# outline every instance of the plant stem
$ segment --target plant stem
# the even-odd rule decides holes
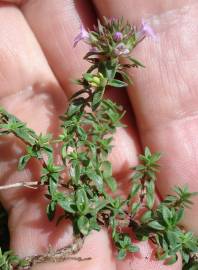
[[[37,189],[40,184],[40,182],[38,181],[32,181],[28,182],[20,182],[12,184],[0,186],[0,190],[4,190],[14,188],[20,188],[25,187],[35,189]]]

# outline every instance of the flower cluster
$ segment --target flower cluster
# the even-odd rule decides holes
[[[104,25],[101,24],[99,20],[98,25],[94,27],[94,31],[87,32],[83,25],[80,26],[80,32],[74,40],[74,48],[81,40],[90,45],[90,52],[96,53],[100,53],[101,55],[105,55],[109,57],[123,56],[127,56],[131,53],[133,49],[144,37],[149,36],[155,39],[155,34],[152,28],[143,19],[141,26],[139,30],[134,26],[132,26],[128,23],[125,24],[123,18],[119,19],[112,18],[110,19],[104,18]]]

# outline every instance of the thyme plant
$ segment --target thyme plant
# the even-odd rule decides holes
[[[197,193],[191,193],[187,186],[174,188],[174,195],[169,195],[157,205],[155,205],[155,186],[161,153],[151,153],[147,146],[144,153],[139,156],[140,164],[134,168],[132,173],[129,194],[125,197],[115,195],[117,183],[112,173],[112,165],[108,159],[109,153],[111,152],[113,135],[119,127],[123,126],[121,120],[125,112],[120,106],[104,96],[105,91],[108,86],[123,88],[133,81],[127,71],[131,68],[145,67],[140,62],[131,56],[133,49],[148,35],[154,37],[154,31],[144,21],[139,30],[122,19],[110,19],[104,18],[104,24],[98,23],[94,30],[88,32],[82,27],[79,35],[75,38],[74,47],[82,40],[91,46],[84,59],[90,63],[89,69],[75,82],[80,86],[80,90],[74,94],[64,115],[60,116],[61,124],[61,133],[56,139],[49,134],[37,134],[24,123],[0,107],[0,135],[5,136],[12,134],[21,140],[26,148],[26,153],[19,159],[18,169],[23,170],[31,159],[37,159],[42,167],[39,181],[26,182],[0,187],[1,190],[8,188],[25,187],[43,187],[46,191],[45,197],[48,203],[46,210],[49,221],[54,220],[57,208],[63,209],[56,223],[60,223],[62,219],[71,219],[74,230],[74,241],[72,245],[54,252],[53,256],[58,260],[73,259],[84,260],[73,255],[79,251],[85,238],[94,230],[98,231],[103,227],[108,228],[117,251],[118,260],[124,259],[127,254],[140,251],[129,234],[125,233],[126,229],[132,229],[136,239],[141,241],[148,240],[153,242],[155,246],[156,257],[160,260],[165,260],[165,264],[172,264],[176,262],[180,252],[183,262],[184,269],[198,269],[197,257],[198,247],[198,238],[191,232],[186,231],[180,224],[186,207],[192,205],[191,198]],[[29,269],[35,264],[51,260],[51,253],[21,259],[9,251],[4,252],[0,251],[0,268],[4,270],[19,269]],[[54,145],[59,146],[62,164],[56,164],[54,154]],[[69,178],[64,177],[66,171]]]

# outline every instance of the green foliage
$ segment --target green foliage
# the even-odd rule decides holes
[[[180,223],[184,215],[185,208],[191,206],[193,196],[198,193],[188,191],[188,186],[180,187],[175,187],[173,195],[168,195],[159,205],[155,207],[155,186],[160,166],[159,165],[160,153],[151,153],[150,149],[146,147],[144,153],[139,156],[140,164],[135,167],[131,180],[131,186],[127,197],[118,196],[115,192],[117,191],[117,181],[113,175],[112,166],[108,158],[113,146],[113,136],[118,127],[123,127],[121,120],[124,114],[123,109],[114,102],[103,97],[108,86],[120,88],[126,87],[132,81],[127,72],[128,67],[145,67],[137,60],[128,55],[140,41],[135,27],[130,25],[122,19],[109,20],[105,18],[103,26],[99,21],[94,31],[89,32],[89,41],[92,51],[88,52],[84,58],[91,64],[90,68],[75,82],[81,86],[80,90],[73,95],[65,114],[60,117],[61,122],[59,138],[53,138],[51,134],[38,135],[21,121],[0,107],[0,136],[12,134],[22,141],[26,147],[26,152],[19,160],[18,166],[19,170],[23,170],[31,159],[36,159],[41,167],[41,175],[37,185],[46,187],[45,197],[48,202],[46,212],[49,220],[57,219],[57,225],[63,219],[68,219],[72,221],[75,234],[82,237],[89,235],[94,229],[98,231],[105,225],[112,233],[112,239],[118,251],[118,259],[124,259],[128,252],[134,253],[139,251],[138,247],[134,245],[129,234],[123,233],[126,229],[132,229],[137,239],[142,240],[148,239],[154,243],[156,248],[156,258],[165,260],[168,265],[177,261],[178,252],[182,255],[184,269],[197,269],[198,238],[193,234],[181,227]],[[4,253],[0,252],[0,268],[6,270],[16,269],[24,263],[10,251]],[[57,163],[54,154],[54,146],[58,152],[61,160]],[[125,64],[121,60],[125,57]]]
[[[24,267],[28,264],[27,263],[26,261],[21,259],[17,256],[11,251],[7,251],[3,253],[0,247],[0,269],[5,270],[12,270],[16,268],[17,267]]]
[[[118,259],[121,260],[125,258],[128,252],[134,253],[139,251],[139,248],[135,245],[133,245],[131,241],[131,237],[127,234],[121,233],[116,232],[113,239],[117,248],[118,248]]]

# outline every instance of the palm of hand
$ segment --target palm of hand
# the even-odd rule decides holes
[[[102,15],[113,16],[123,16],[130,20],[137,19],[148,12],[152,14],[163,14],[153,19],[159,39],[155,44],[148,40],[136,50],[137,58],[141,59],[148,67],[144,70],[133,71],[136,89],[129,89],[129,94],[132,98],[132,104],[139,131],[136,130],[130,105],[125,93],[112,90],[108,94],[123,104],[128,111],[128,116],[125,120],[129,127],[126,131],[121,128],[115,137],[115,147],[111,156],[114,167],[114,174],[127,182],[128,168],[137,163],[137,156],[142,144],[165,153],[162,163],[162,170],[158,184],[158,190],[161,195],[167,194],[174,185],[188,183],[192,191],[197,189],[196,179],[197,141],[197,125],[196,108],[198,101],[196,89],[195,73],[198,63],[196,58],[197,30],[196,24],[197,16],[197,4],[192,1],[185,7],[185,1],[174,2],[166,1],[161,5],[156,3],[145,5],[144,1],[125,1],[124,7],[117,1],[95,1],[99,11]],[[19,8],[11,4],[1,4],[0,10],[1,34],[0,53],[1,59],[0,68],[1,80],[0,89],[1,105],[11,112],[19,117],[38,132],[58,132],[58,116],[64,111],[67,98],[75,91],[69,79],[79,77],[85,70],[85,66],[81,60],[87,48],[80,46],[73,50],[72,41],[78,30],[79,24],[78,20],[79,14],[85,24],[90,25],[94,23],[94,17],[87,3],[74,6],[72,1],[41,1],[27,1]],[[23,192],[19,191],[10,191],[0,195],[10,215],[11,246],[22,256],[43,252],[49,244],[58,247],[67,244],[71,239],[71,228],[64,223],[56,228],[54,224],[49,223],[44,213],[45,206],[44,202],[40,202],[40,195],[35,195],[34,191]],[[149,269],[181,269],[181,261],[171,267],[164,266],[162,262],[146,258],[151,256],[152,250],[148,243],[142,244],[142,250],[141,255],[131,257],[120,263],[113,259],[111,245],[106,232],[94,233],[88,238],[79,256],[92,257],[91,261],[81,262],[69,261],[56,265],[52,264],[36,266],[35,269],[84,269],[141,269],[145,266]],[[1,183],[35,179],[38,175],[38,166],[33,162],[25,172],[21,173],[16,171],[17,158],[22,154],[23,148],[18,142],[10,138],[1,144]],[[195,215],[197,204],[187,214],[185,224],[190,228],[196,230],[198,220],[191,218]],[[125,185],[120,186],[124,193]]]

